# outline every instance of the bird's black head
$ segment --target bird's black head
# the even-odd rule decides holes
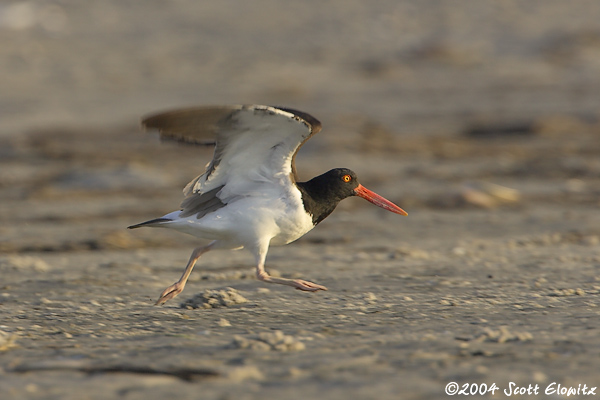
[[[355,191],[359,184],[355,173],[349,169],[343,168],[335,168],[306,182],[297,182],[297,187],[300,189],[305,209],[312,217],[315,225],[319,223],[330,214],[341,200],[351,196],[356,195]]]
[[[313,223],[316,225],[330,214],[341,200],[351,196],[359,196],[382,208],[395,213],[406,215],[406,212],[394,204],[373,192],[363,187],[358,181],[356,174],[348,168],[337,168],[329,171],[306,182],[298,182],[297,185],[301,192],[306,211],[313,217]]]
[[[352,170],[345,168],[335,168],[317,177],[310,181],[318,185],[320,195],[333,201],[338,202],[348,197],[356,195],[355,190],[359,185],[356,174]]]

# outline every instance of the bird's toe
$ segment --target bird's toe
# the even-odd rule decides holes
[[[181,293],[183,289],[183,285],[177,283],[175,284],[170,286],[162,292],[159,298],[156,302],[155,305],[161,305],[163,304],[169,300],[175,297],[180,293]]]
[[[303,280],[296,280],[294,281],[296,288],[296,289],[304,291],[317,292],[315,291],[324,290],[324,291],[328,290],[326,287],[315,283]]]

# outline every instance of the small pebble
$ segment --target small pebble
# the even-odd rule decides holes
[[[229,287],[222,290],[206,290],[202,293],[196,295],[192,298],[187,300],[181,304],[181,308],[193,309],[202,308],[206,309],[231,306],[233,305],[246,303],[248,300],[241,295],[238,291]]]
[[[234,336],[233,346],[242,349],[248,349],[262,351],[300,351],[305,349],[305,344],[293,336],[284,334],[281,330],[262,332],[257,335],[253,335],[249,337],[245,337],[238,335]]]

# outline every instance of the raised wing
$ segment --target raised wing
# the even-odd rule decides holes
[[[205,144],[216,141],[216,146],[212,160],[204,173],[190,182],[183,191],[186,197],[182,204],[183,211],[182,216],[196,214],[200,217],[239,196],[259,196],[264,185],[279,185],[294,182],[297,178],[294,162],[296,153],[302,144],[321,129],[321,123],[310,115],[296,110],[257,105],[204,107],[170,111],[145,118],[142,122],[145,127],[158,129],[162,138],[176,140],[188,143]]]

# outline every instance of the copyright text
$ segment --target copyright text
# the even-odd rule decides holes
[[[514,382],[509,382],[505,388],[501,388],[495,383],[488,384],[484,383],[465,383],[461,385],[455,382],[449,382],[445,387],[445,393],[448,395],[481,395],[488,394],[495,395],[496,392],[501,393],[508,397],[513,396],[534,395],[538,395],[542,393],[546,395],[575,396],[596,396],[597,386],[589,386],[584,383],[573,386],[566,386],[556,382],[553,382],[543,387],[538,384],[519,385]]]

